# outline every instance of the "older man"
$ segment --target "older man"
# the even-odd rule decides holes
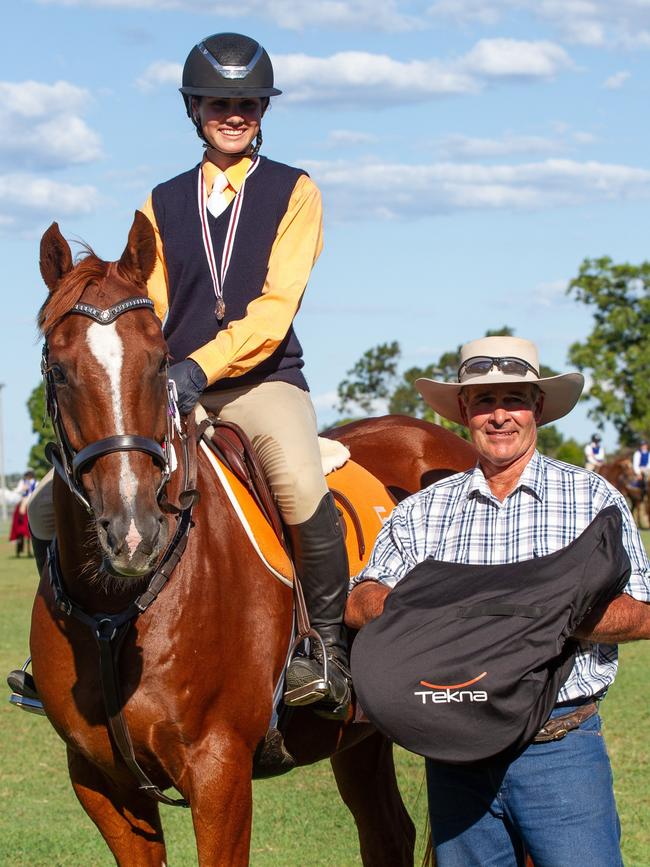
[[[616,675],[618,642],[650,638],[650,568],[640,538],[623,499],[602,477],[540,455],[536,448],[538,426],[562,417],[574,407],[583,387],[582,375],[573,373],[541,379],[536,347],[528,341],[511,337],[487,337],[462,346],[458,383],[443,383],[421,378],[416,385],[423,397],[441,416],[466,425],[479,456],[476,468],[443,480],[400,503],[383,527],[367,567],[355,580],[345,613],[348,625],[357,629],[381,614],[387,594],[415,565],[429,558],[451,562],[492,565],[522,561],[559,551],[576,538],[602,509],[615,503],[623,518],[623,541],[633,569],[624,593],[581,625],[575,665],[560,691],[551,716],[563,715],[603,697]],[[539,866],[562,867],[584,861],[592,867],[621,866],[620,827],[613,793],[611,771],[598,715],[594,715],[556,742],[533,743],[513,759],[498,758],[468,766],[426,761],[431,828],[438,867],[508,867],[523,864],[527,850]]]

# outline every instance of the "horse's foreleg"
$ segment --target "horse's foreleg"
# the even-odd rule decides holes
[[[166,863],[166,854],[162,828],[157,803],[136,789],[119,789],[90,762],[78,753],[68,749],[68,765],[73,788],[81,804],[100,831],[120,867],[163,867]]]
[[[396,777],[391,742],[378,733],[374,733],[354,746],[336,753],[330,758],[340,795],[353,815],[357,826],[362,860],[366,867],[410,867],[413,863],[415,839],[415,828],[401,798]]]
[[[252,753],[246,746],[233,744],[228,738],[215,737],[192,754],[188,764],[189,782],[188,787],[200,867],[248,867],[252,818]]]

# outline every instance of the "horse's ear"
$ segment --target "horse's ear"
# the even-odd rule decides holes
[[[153,271],[156,259],[156,240],[154,230],[148,218],[140,211],[136,211],[125,249],[119,261],[119,268],[130,273],[142,284],[146,284]]]
[[[45,283],[51,292],[53,292],[59,280],[72,269],[73,265],[70,247],[60,232],[58,224],[54,222],[43,235],[40,246],[40,270]]]

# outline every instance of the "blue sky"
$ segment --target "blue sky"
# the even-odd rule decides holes
[[[177,92],[182,64],[194,43],[220,30],[242,32],[261,40],[274,61],[277,85],[284,91],[265,118],[263,154],[307,169],[324,192],[326,247],[315,270],[297,323],[321,424],[334,419],[335,386],[365,349],[390,339],[401,342],[404,367],[427,364],[445,351],[505,323],[539,344],[542,361],[564,371],[569,344],[590,331],[591,313],[566,297],[565,288],[585,257],[607,255],[636,263],[648,258],[650,2],[643,0],[427,0],[380,2],[368,0],[239,0],[238,4],[204,0],[20,0],[3,12],[4,40],[0,82],[0,231],[3,297],[0,373],[3,390],[6,472],[23,471],[32,439],[25,401],[39,378],[39,352],[33,319],[46,294],[37,266],[41,232],[55,219],[66,237],[87,240],[104,259],[120,256],[134,211],[155,184],[197,163],[202,151]],[[558,424],[564,433],[586,441],[593,428],[582,407]],[[604,444],[616,446],[610,430]]]

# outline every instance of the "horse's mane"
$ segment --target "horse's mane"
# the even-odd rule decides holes
[[[101,280],[107,275],[109,263],[100,259],[88,245],[83,244],[81,253],[77,256],[74,268],[61,278],[60,283],[54,292],[49,293],[37,316],[37,323],[42,335],[47,336],[52,329],[79,300],[87,286],[92,282]]]

